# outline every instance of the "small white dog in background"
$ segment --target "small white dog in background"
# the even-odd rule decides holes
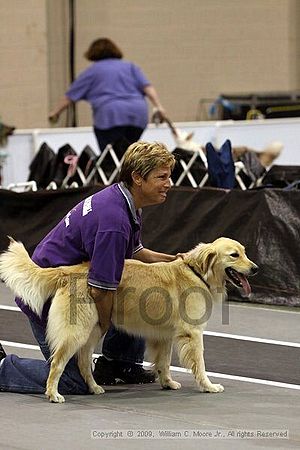
[[[233,158],[235,162],[239,160],[245,153],[249,152],[255,154],[262,166],[266,169],[273,164],[273,163],[279,156],[283,150],[283,146],[282,142],[278,141],[273,141],[267,146],[260,150],[253,149],[246,146],[237,146],[232,148],[232,152]],[[201,150],[205,153],[205,147],[198,143],[193,140],[194,132],[186,132],[186,131],[177,129],[171,122],[168,118],[166,122],[170,128],[172,134],[177,147],[184,150],[193,152]]]

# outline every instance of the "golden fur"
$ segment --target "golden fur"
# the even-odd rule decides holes
[[[208,319],[210,307],[216,298],[225,295],[225,281],[229,280],[249,293],[250,289],[246,276],[256,273],[256,265],[248,259],[243,246],[236,241],[226,238],[220,238],[209,244],[200,244],[181,258],[169,263],[159,263],[147,264],[134,260],[126,260],[121,282],[115,296],[112,319],[115,326],[131,334],[141,336],[146,339],[147,348],[162,387],[172,389],[179,389],[181,384],[171,379],[169,368],[171,359],[172,343],[176,343],[181,364],[191,370],[201,391],[214,392],[223,392],[223,386],[219,384],[212,384],[206,374],[203,353],[203,330]],[[101,336],[96,307],[88,292],[87,275],[89,268],[88,262],[75,266],[41,269],[31,260],[22,243],[11,240],[9,249],[0,256],[0,275],[10,288],[28,304],[37,314],[41,314],[43,306],[49,296],[53,296],[47,327],[47,338],[52,354],[51,366],[47,384],[46,396],[53,402],[64,402],[64,397],[58,393],[58,382],[67,362],[76,353],[80,370],[92,393],[99,394],[105,391],[95,383],[91,370],[91,356]]]

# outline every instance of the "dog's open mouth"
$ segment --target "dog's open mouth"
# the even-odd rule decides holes
[[[226,273],[230,282],[237,287],[243,289],[246,296],[249,296],[251,293],[251,288],[249,283],[245,275],[241,273],[230,267],[227,267],[225,270]]]

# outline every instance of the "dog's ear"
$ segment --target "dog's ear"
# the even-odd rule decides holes
[[[199,261],[201,270],[202,273],[207,274],[211,269],[213,272],[213,267],[217,259],[217,252],[209,246],[208,248],[204,250],[201,256],[201,260]]]
[[[207,274],[209,270],[212,270],[215,263],[217,259],[217,251],[213,248],[211,244],[199,244],[196,248],[189,252],[184,260],[186,263],[194,267],[198,267],[198,270],[203,274]]]

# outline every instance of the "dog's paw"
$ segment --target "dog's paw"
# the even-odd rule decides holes
[[[46,393],[47,396],[50,402],[55,403],[63,403],[65,402],[65,398],[60,394],[57,391],[56,393],[52,393],[50,394]]]
[[[91,389],[91,393],[92,393],[97,395],[105,393],[105,391],[100,385],[96,385]]]
[[[173,380],[171,380],[167,382],[163,384],[162,383],[162,388],[164,389],[168,389],[177,390],[181,388],[181,384],[180,383]]]
[[[204,386],[201,390],[205,392],[214,393],[219,393],[224,391],[224,387],[220,384],[210,384],[209,386],[205,387]]]
[[[213,388],[214,388],[213,392],[217,392],[219,393],[224,391],[224,389],[223,385],[219,384],[213,384]]]

